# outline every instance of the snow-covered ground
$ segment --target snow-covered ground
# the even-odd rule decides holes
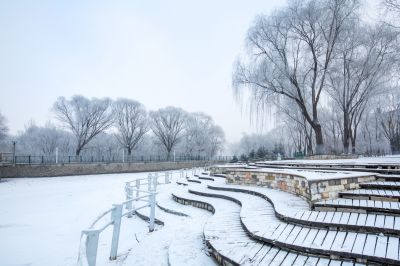
[[[36,265],[40,266],[53,265],[76,265],[78,254],[81,229],[86,229],[97,216],[111,207],[113,203],[119,203],[125,200],[124,188],[125,182],[138,178],[146,177],[148,173],[136,173],[134,174],[121,174],[58,177],[50,178],[33,178],[3,179],[0,183],[0,265]],[[182,234],[192,235],[192,245],[187,247],[192,250],[202,250],[202,225],[210,214],[202,210],[193,209],[192,214],[197,218],[180,217],[169,214],[164,214],[166,226],[157,226],[156,231],[152,233],[148,233],[148,224],[136,217],[122,219],[120,242],[117,261],[109,262],[108,259],[111,240],[111,226],[101,234],[97,259],[97,265],[167,265],[168,259],[168,249],[173,238],[182,237]],[[209,259],[205,252],[191,255],[201,263]],[[167,193],[175,184],[158,186]]]

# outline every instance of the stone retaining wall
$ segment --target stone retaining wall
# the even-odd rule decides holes
[[[31,177],[47,177],[58,176],[81,175],[99,174],[120,173],[146,172],[157,171],[172,170],[185,168],[200,167],[205,166],[206,162],[202,161],[189,161],[187,162],[173,162],[129,163],[90,164],[82,164],[50,165],[14,165],[16,166],[8,165],[0,166],[0,178]]]
[[[277,189],[297,195],[305,199],[310,203],[323,199],[330,199],[338,197],[338,192],[346,190],[359,188],[359,183],[372,181],[377,178],[374,176],[364,176],[349,178],[322,180],[308,180],[302,176],[283,173],[273,173],[265,171],[262,172],[258,171],[253,171],[250,169],[235,169],[212,167],[211,171],[212,174],[226,174],[227,183],[245,185],[265,186],[270,188]]]

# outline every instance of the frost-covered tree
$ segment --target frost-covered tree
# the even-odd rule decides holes
[[[394,93],[385,98],[385,103],[378,108],[377,112],[379,119],[380,124],[384,135],[389,141],[392,154],[400,154],[400,97],[398,93]]]
[[[348,153],[351,140],[352,152],[354,155],[356,151],[356,140],[359,127],[365,112],[371,103],[371,99],[383,92],[382,88],[385,88],[385,84],[390,79],[393,66],[396,61],[396,44],[398,33],[391,28],[383,24],[378,24],[374,26],[363,25],[360,21],[354,20],[342,36],[339,46],[339,52],[335,61],[333,70],[329,74],[329,87],[328,91],[333,101],[340,110],[342,117],[342,136],[344,153]]]
[[[67,128],[72,132],[76,140],[75,154],[80,155],[81,150],[96,136],[110,127],[113,122],[110,106],[111,106],[111,100],[107,98],[101,99],[94,98],[89,99],[79,95],[75,95],[69,100],[63,97],[59,97],[53,106],[53,110],[58,120]]]
[[[144,135],[148,130],[148,126],[147,113],[143,105],[137,101],[126,99],[120,99],[113,103],[113,111],[115,122],[115,126],[117,130],[116,136],[121,145],[127,149],[129,155],[131,155],[132,151],[136,148],[138,144],[142,139]]]
[[[0,141],[4,139],[7,136],[8,132],[8,128],[6,124],[6,119],[0,112]]]
[[[180,140],[183,135],[184,127],[184,123],[187,116],[186,112],[180,108],[172,107],[167,107],[154,111],[150,112],[150,126],[152,131],[158,140],[165,149],[168,161],[170,158],[171,152],[175,146]]]
[[[225,140],[225,136],[223,130],[219,126],[215,125],[213,120],[210,116],[203,113],[195,112],[197,113],[190,113],[185,121],[184,143],[185,149],[185,153],[189,156],[198,156],[205,157],[203,156],[211,157],[215,156],[219,150],[223,149],[223,144]]]
[[[25,128],[25,130],[17,137],[18,149],[19,153],[30,155],[55,155],[56,149],[58,148],[60,154],[69,154],[72,149],[73,136],[68,132],[58,129],[54,125],[47,123],[44,127],[38,126],[32,123]]]
[[[223,130],[220,126],[216,125],[214,125],[214,126],[210,128],[209,135],[209,148],[208,152],[210,157],[216,156],[219,151],[223,151],[224,147],[225,139],[225,134]]]
[[[355,14],[358,7],[358,1],[346,0],[308,0],[306,1],[289,1],[288,6],[268,16],[258,16],[249,31],[247,37],[247,44],[248,48],[247,57],[243,58],[236,64],[233,76],[233,82],[237,94],[241,88],[249,88],[253,103],[256,109],[260,110],[266,106],[273,104],[280,98],[286,98],[299,108],[300,112],[312,128],[314,132],[317,154],[324,153],[323,131],[319,119],[320,102],[322,94],[326,89],[327,74],[332,70],[332,63],[337,53],[337,46],[345,27]]]

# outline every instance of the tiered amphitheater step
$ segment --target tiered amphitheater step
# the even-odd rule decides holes
[[[378,180],[378,181],[395,182],[399,182],[400,180],[400,175],[392,174],[377,174],[376,176]]]
[[[256,196],[236,192],[220,191],[216,192],[209,189],[199,188],[189,189],[190,192],[203,196],[222,198],[230,200],[237,203],[242,206],[240,217],[243,228],[253,237],[264,242],[286,250],[291,250],[304,253],[363,261],[384,264],[400,264],[399,255],[399,237],[394,237],[368,233],[356,233],[358,232],[332,230],[319,228],[312,228],[302,225],[297,225],[284,222],[275,217],[275,212],[273,206],[266,201]]]
[[[258,241],[248,236],[241,226],[240,215],[240,206],[232,202],[222,199],[206,197],[180,192],[173,195],[174,199],[178,202],[185,205],[189,204],[193,206],[211,211],[215,214],[208,221],[204,228],[204,235],[207,244],[212,250],[219,263],[223,265],[293,265],[297,266],[304,265],[314,266],[319,265],[340,265],[344,266],[351,265],[364,265],[359,263],[354,264],[352,261],[344,261],[305,255],[296,252],[284,250],[269,244]]]
[[[313,207],[315,210],[330,211],[346,211],[364,213],[387,214],[398,216],[400,215],[400,202],[394,202],[374,200],[363,200],[353,199],[337,198],[339,199],[327,200],[323,201],[314,203]]]
[[[367,189],[384,189],[399,190],[400,188],[400,182],[390,181],[372,181],[374,182],[361,183],[359,184],[360,188]]]
[[[356,190],[351,190],[340,192],[339,193],[339,197],[343,198],[354,199],[379,200],[384,201],[392,201],[396,202],[400,201],[400,191],[396,190],[382,189],[354,189]]]
[[[150,207],[146,207],[135,211],[136,215],[140,218],[145,221],[149,221],[150,219]],[[164,219],[160,216],[162,216],[162,211],[160,208],[156,208],[155,215],[155,224],[162,225],[164,225]]]
[[[186,186],[188,186],[188,184],[187,180],[181,178],[176,180],[176,184]]]
[[[219,185],[209,184],[208,188],[215,190],[220,190],[241,192],[258,196],[269,201],[274,207],[276,216],[283,221],[298,224],[302,224],[308,226],[342,230],[350,230],[360,232],[369,232],[382,233],[386,235],[400,235],[400,217],[385,215],[378,216],[375,214],[363,214],[337,211],[311,211],[306,201],[289,193],[262,187],[258,187],[231,185]],[[383,224],[381,217],[384,217]]]

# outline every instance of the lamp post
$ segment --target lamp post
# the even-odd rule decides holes
[[[15,159],[16,145],[16,141],[12,141],[13,147],[13,157],[12,161],[15,166],[16,160]]]

